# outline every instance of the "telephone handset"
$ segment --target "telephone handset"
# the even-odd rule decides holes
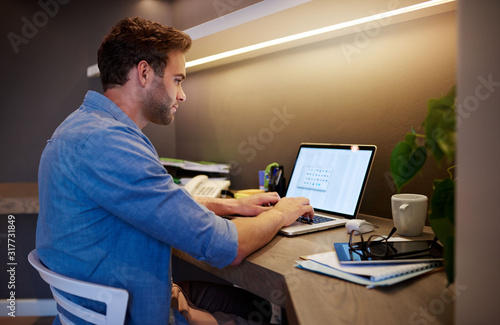
[[[221,197],[221,191],[229,189],[230,184],[230,180],[216,180],[210,179],[205,175],[198,175],[185,184],[184,188],[193,196],[212,197]]]

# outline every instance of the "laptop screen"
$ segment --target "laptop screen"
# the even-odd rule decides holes
[[[368,145],[345,145],[323,144],[303,144],[300,147],[290,179],[286,196],[291,197],[301,196],[309,198],[311,206],[316,210],[354,219],[358,211],[376,150],[376,146]]]

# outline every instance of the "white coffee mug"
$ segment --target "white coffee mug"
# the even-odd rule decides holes
[[[392,214],[394,223],[398,234],[404,236],[419,236],[423,231],[428,211],[428,199],[425,195],[415,194],[396,194],[391,197]]]

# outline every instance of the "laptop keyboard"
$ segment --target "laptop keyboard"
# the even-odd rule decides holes
[[[324,222],[336,220],[332,218],[328,218],[315,215],[312,220],[307,217],[304,217],[302,216],[297,219],[297,221],[308,224],[318,224]]]

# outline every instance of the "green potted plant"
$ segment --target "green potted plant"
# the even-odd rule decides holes
[[[456,143],[455,87],[452,87],[446,96],[428,101],[428,113],[422,124],[423,134],[419,134],[412,128],[403,141],[397,143],[391,154],[390,167],[392,177],[398,192],[417,175],[428,160],[428,156],[432,156],[439,167],[443,169],[446,164],[447,174],[443,179],[435,179],[433,185],[433,192],[430,200],[429,223],[435,234],[444,247],[445,270],[449,284],[454,282],[454,237],[455,233],[454,220],[454,209],[455,183],[453,174]]]

